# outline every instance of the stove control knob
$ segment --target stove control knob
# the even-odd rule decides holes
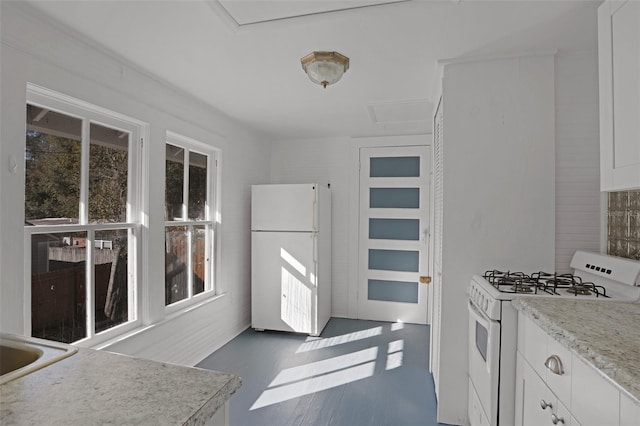
[[[489,302],[487,298],[484,302],[484,310],[487,311],[488,309],[488,302]]]

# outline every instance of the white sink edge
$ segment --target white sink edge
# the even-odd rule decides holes
[[[7,333],[0,333],[0,344],[20,348],[24,348],[43,353],[38,359],[30,364],[0,376],[0,385],[26,375],[55,363],[76,353],[78,348],[68,344],[30,337],[15,335]]]

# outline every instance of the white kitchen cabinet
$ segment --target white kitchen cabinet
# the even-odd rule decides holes
[[[635,401],[629,396],[626,393],[622,392],[620,394],[620,426],[636,426],[640,425],[640,403]]]
[[[574,356],[571,405],[571,413],[583,426],[614,425],[619,425],[620,399],[619,390],[603,376],[599,371],[588,365],[579,357]]]
[[[518,353],[516,371],[516,397],[515,424],[521,426],[562,424],[566,426],[579,424],[571,415],[570,411],[567,407],[571,397],[572,357],[570,351],[551,338],[538,326],[534,322],[520,316],[518,323]],[[545,361],[552,355],[558,358],[562,366],[562,374],[553,373],[550,369],[545,366]]]
[[[229,426],[229,401],[226,401],[224,405],[218,408],[214,415],[205,422],[204,426]]]
[[[578,426],[618,426],[640,425],[640,402],[625,393],[600,371],[546,333],[529,318],[520,314],[518,318],[518,353],[516,373],[516,426],[533,426],[558,424]],[[556,356],[562,364],[562,374],[556,374],[544,365],[549,356]]]
[[[633,0],[622,1],[618,0],[607,0],[598,8],[599,99],[600,105],[601,190],[610,191],[640,188],[640,2]]]
[[[545,360],[550,356],[556,356],[562,363],[562,374],[556,374],[544,366],[546,373],[546,382],[549,387],[558,397],[562,401],[567,404],[569,404],[571,400],[572,390],[572,382],[574,373],[573,368],[573,358],[570,351],[555,340],[549,337],[547,339],[547,352],[548,354]]]
[[[579,426],[579,424],[562,401],[556,396],[528,362],[518,353],[516,380],[517,381],[516,394],[516,399],[519,404],[516,411],[516,419],[515,424],[518,426],[537,425],[535,426],[559,424],[566,426]]]

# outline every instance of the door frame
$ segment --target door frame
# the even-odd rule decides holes
[[[430,133],[415,135],[370,137],[352,138],[349,149],[349,190],[349,211],[348,224],[349,233],[348,238],[349,244],[348,255],[350,260],[348,264],[348,289],[347,312],[349,318],[358,318],[359,251],[360,203],[359,197],[360,189],[360,172],[359,165],[361,148],[378,147],[427,146],[431,153],[431,159],[433,163],[432,142],[432,137]],[[429,172],[429,213],[430,221],[433,216],[432,163]],[[427,262],[429,275],[432,269],[432,251],[430,249]],[[427,305],[427,324],[429,324],[429,309]]]

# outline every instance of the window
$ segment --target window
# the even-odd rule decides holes
[[[30,294],[31,336],[69,343],[82,341],[106,339],[137,324],[138,272],[135,260],[139,252],[141,226],[140,219],[140,136],[143,125],[131,119],[35,86],[30,85],[27,93],[25,159],[25,243],[31,254],[26,256],[26,275],[31,277]]]
[[[186,301],[195,299],[204,294],[214,290],[215,265],[216,213],[215,196],[217,181],[217,164],[216,151],[211,148],[192,140],[169,132],[167,137],[165,183],[165,305],[170,306],[179,306]]]

